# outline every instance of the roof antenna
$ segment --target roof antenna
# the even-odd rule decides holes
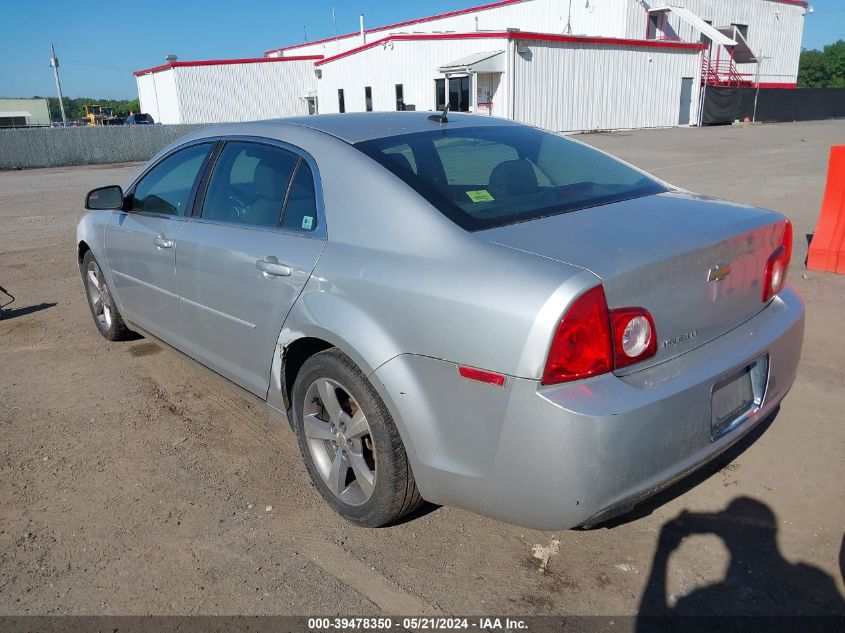
[[[429,120],[435,122],[439,123],[441,125],[448,123],[448,119],[447,114],[449,110],[449,103],[447,102],[439,116],[437,115],[433,115],[428,117]]]

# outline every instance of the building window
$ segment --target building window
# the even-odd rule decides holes
[[[395,84],[396,102],[396,111],[402,111],[405,109],[404,107],[403,84]]]
[[[372,93],[372,88],[369,86],[365,86],[365,107],[366,111],[370,112],[373,110]]]
[[[338,106],[340,114],[345,112],[345,106],[344,89],[338,89]]]
[[[468,112],[470,104],[470,76],[464,76],[462,77],[453,77],[448,79],[448,101],[450,111],[457,112]],[[436,79],[436,110],[442,111],[446,103],[446,80],[442,79]]]
[[[712,40],[705,34],[701,32],[699,42],[709,47],[711,46]],[[704,20],[705,23],[711,26],[713,24],[712,20]]]
[[[5,127],[27,127],[26,117],[22,116],[6,116],[4,117],[0,117],[0,128]]]
[[[742,36],[747,42],[748,38],[748,25],[733,23],[732,22],[732,26],[736,27],[736,29]]]
[[[646,39],[658,39],[661,33],[661,27],[664,15],[664,13],[651,13],[648,17]]]

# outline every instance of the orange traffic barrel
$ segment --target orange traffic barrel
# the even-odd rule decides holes
[[[817,225],[810,244],[807,263],[807,267],[811,270],[835,272],[845,275],[845,146],[832,146],[830,152],[827,182]]]

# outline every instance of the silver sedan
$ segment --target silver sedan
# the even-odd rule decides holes
[[[785,282],[793,244],[791,224],[780,214],[684,192],[577,141],[492,117],[403,113],[333,115],[216,126],[191,133],[155,156],[129,184],[90,191],[78,230],[78,260],[95,325],[108,340],[125,339],[133,330],[171,346],[263,401],[292,425],[315,488],[338,513],[361,526],[379,526],[396,520],[425,501],[462,507],[507,521],[550,530],[594,523],[615,515],[718,455],[772,412],[792,386],[802,346],[805,308]]]

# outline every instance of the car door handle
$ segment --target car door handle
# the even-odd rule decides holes
[[[158,236],[152,241],[158,248],[163,248],[167,249],[171,248],[174,244],[173,240],[167,239],[162,236]]]
[[[292,274],[292,270],[290,266],[280,263],[276,257],[272,256],[267,257],[256,261],[256,268],[267,276],[289,276]]]

